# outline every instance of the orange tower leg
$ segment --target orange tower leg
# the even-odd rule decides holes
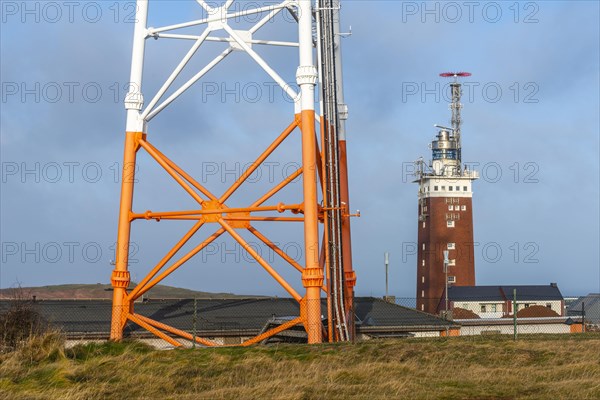
[[[130,282],[130,275],[128,269],[128,258],[129,252],[130,230],[133,195],[135,178],[136,158],[136,153],[139,147],[137,141],[145,135],[139,132],[126,132],[125,139],[125,146],[122,173],[122,178],[120,204],[116,250],[115,268],[112,273],[111,280],[113,288],[113,301],[111,327],[111,332],[110,336],[111,340],[120,340],[123,336],[123,328],[127,319],[127,315],[131,312],[130,303],[127,299],[127,294],[126,290]]]
[[[356,275],[353,269],[352,260],[351,240],[350,217],[350,207],[348,183],[347,155],[346,148],[346,141],[341,139],[338,143],[339,147],[339,160],[340,182],[340,196],[345,209],[343,213],[342,226],[342,233],[343,263],[345,279],[345,302],[347,319],[353,331],[354,321],[353,311],[354,287],[356,283]],[[354,336],[352,331],[351,336]]]
[[[322,343],[321,304],[321,291],[324,280],[323,271],[320,266],[319,259],[318,205],[317,192],[317,181],[316,142],[314,121],[315,115],[314,110],[303,110],[299,117],[302,136],[302,156],[304,200],[304,215],[305,259],[306,265],[302,275],[303,284],[306,289],[306,294],[302,306],[302,316],[308,336],[308,343]]]

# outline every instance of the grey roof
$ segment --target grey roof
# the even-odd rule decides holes
[[[287,298],[250,298],[246,299],[196,299],[196,330],[199,335],[219,332],[226,335],[245,335],[257,334],[270,320],[291,318],[299,316],[299,305],[295,300]],[[386,302],[378,298],[358,297],[355,301],[355,312],[358,332],[369,332],[389,331],[400,332],[431,330],[443,330],[450,325],[455,325],[436,316]],[[105,300],[42,300],[33,303],[43,318],[52,324],[59,327],[69,336],[96,334],[100,336],[109,334],[112,302]],[[139,314],[188,332],[194,329],[194,299],[167,300],[151,299],[144,302],[134,303],[135,313]],[[146,331],[133,323],[129,323],[126,328],[127,333],[141,333]],[[0,301],[0,313],[9,306],[10,301]],[[326,314],[326,302],[322,302],[322,313]]]
[[[444,329],[449,325],[454,325],[450,322],[430,314],[415,310],[416,309],[401,306],[387,302],[381,299],[360,297],[355,299],[355,313],[357,320],[357,326],[363,331],[386,327],[395,327],[406,330],[419,330],[415,328],[431,327]]]
[[[516,289],[517,293],[517,301],[536,300],[563,300],[563,296],[556,285],[550,284],[548,285],[513,285],[491,286],[451,286],[448,290],[448,296],[451,301],[504,301],[513,299],[513,290]]]
[[[586,320],[596,324],[600,324],[600,293],[591,293],[586,296],[581,296],[576,300],[569,304],[567,311],[567,315],[572,316],[582,316],[582,305],[585,312],[585,316]]]

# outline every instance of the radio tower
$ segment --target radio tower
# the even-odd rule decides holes
[[[450,72],[440,74],[441,77],[450,77],[455,78],[450,85],[452,101],[450,105],[451,113],[451,127],[434,125],[440,129],[436,137],[431,143],[432,159],[428,166],[423,160],[417,161],[417,178],[415,182],[419,184],[417,282],[417,309],[434,314],[444,310],[446,285],[465,286],[475,286],[472,199],[472,182],[478,178],[478,173],[462,167],[461,136],[461,85],[457,78],[471,76],[466,72]],[[444,261],[444,251],[448,251],[447,262]]]
[[[300,316],[247,341],[241,345],[257,343],[296,325],[304,325],[309,343],[351,340],[354,331],[353,298],[354,274],[351,261],[348,183],[345,144],[346,107],[343,102],[339,16],[340,0],[287,0],[262,6],[243,2],[234,7],[234,0],[216,1],[195,0],[203,14],[202,18],[154,28],[147,26],[149,0],[137,0],[129,92],[126,97],[127,118],[115,268],[112,274],[113,298],[111,340],[122,340],[125,325],[129,322],[136,324],[175,346],[181,346],[180,338],[210,346],[217,344],[206,338],[200,338],[135,312],[135,301],[222,235],[229,234],[277,282],[299,303]],[[219,195],[204,186],[151,143],[150,121],[234,52],[244,53],[294,100],[287,127],[269,143],[265,143],[265,150],[231,187]],[[132,209],[136,166],[136,153],[144,150],[167,172],[198,205],[193,210],[144,211]],[[135,287],[131,287],[128,259],[132,223],[143,224],[149,221],[184,220],[195,222],[191,228],[154,266],[147,269],[147,274]],[[276,149],[283,142],[293,136],[299,138],[298,155],[302,166],[258,199],[237,207],[230,207],[230,198]],[[177,64],[156,93],[147,93],[142,77],[145,65],[145,47],[153,44],[155,40],[190,42],[189,51]],[[305,261],[303,266],[290,257],[260,230],[265,223],[302,223]],[[288,85],[282,74],[261,57],[260,52],[266,45],[297,52],[296,63],[288,73],[295,74],[298,91]],[[287,282],[239,233],[252,234],[299,272],[297,282]],[[289,13],[297,23],[297,40],[292,42],[261,37],[259,30],[281,13]],[[174,85],[181,72],[189,68],[189,62],[208,42],[223,46],[223,51],[180,86]],[[304,193],[295,203],[287,204],[275,200],[278,192],[301,175]],[[256,23],[249,29],[234,25],[247,15]],[[315,115],[315,88],[320,92],[320,116]],[[181,250],[187,242],[196,246],[186,253]],[[319,237],[319,222],[324,224],[323,235]],[[243,71],[237,71],[236,78],[243,79]],[[320,122],[320,131],[315,130],[315,122]],[[326,310],[322,310],[321,303],[328,305]]]

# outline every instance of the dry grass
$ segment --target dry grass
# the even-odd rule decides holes
[[[157,351],[136,343],[105,344],[81,346],[65,351],[56,343],[32,343],[28,348],[0,357],[0,398],[21,399],[97,399],[116,398],[219,399],[393,399],[600,399],[600,334],[580,335],[544,335],[523,337],[516,343],[505,337],[389,340],[367,342],[354,345],[323,345],[317,346],[289,345],[273,347],[234,348]],[[41,357],[31,355],[40,347]]]

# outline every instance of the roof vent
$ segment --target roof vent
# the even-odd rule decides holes
[[[557,288],[557,283],[553,282],[554,283],[550,283],[550,286],[554,288]]]

